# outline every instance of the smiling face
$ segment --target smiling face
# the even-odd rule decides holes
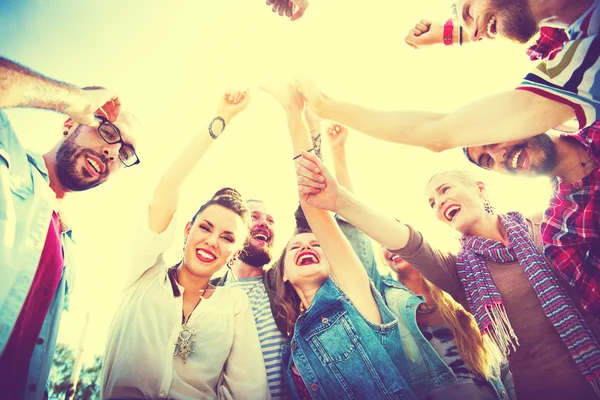
[[[121,143],[107,144],[98,133],[97,128],[76,124],[70,118],[64,125],[68,134],[64,137],[56,152],[56,174],[61,186],[68,191],[82,191],[90,189],[103,183],[114,173],[123,167],[118,157]],[[135,147],[134,131],[139,129],[138,122],[129,114],[123,111],[115,125],[120,130],[123,141]]]
[[[247,206],[250,212],[251,220],[250,236],[245,245],[244,250],[240,255],[240,260],[254,267],[261,268],[270,263],[272,256],[272,251],[275,235],[274,230],[275,222],[272,216],[268,211],[264,203],[256,201],[248,201]]]
[[[470,160],[482,168],[502,173],[523,176],[532,176],[551,175],[558,163],[557,150],[556,145],[550,137],[545,133],[527,139],[482,146],[472,146],[467,149]]]
[[[288,281],[294,286],[304,283],[321,284],[329,278],[330,270],[329,264],[322,251],[318,241],[313,233],[301,233],[294,236],[287,245],[285,251],[286,252],[283,265],[284,270],[283,277],[284,281]]]
[[[238,255],[248,234],[248,229],[241,217],[234,212],[220,205],[214,204],[207,207],[195,217],[194,223],[188,223],[185,230],[186,240],[184,251],[184,266],[188,272],[197,277],[210,277],[234,257]]]
[[[382,257],[387,267],[391,269],[395,273],[401,273],[406,270],[410,268],[414,268],[408,262],[403,259],[398,255],[391,252],[387,249],[385,247],[381,247]]]
[[[455,5],[457,17],[463,27],[469,35],[469,40],[474,41],[485,39],[493,39],[499,36],[520,43],[526,43],[538,32],[538,26],[530,6],[527,0],[458,0]]]
[[[484,219],[488,214],[485,210],[483,200],[485,193],[485,185],[481,182],[468,182],[453,173],[436,174],[430,181],[426,189],[428,200],[436,218],[463,234],[469,234],[477,223]]]

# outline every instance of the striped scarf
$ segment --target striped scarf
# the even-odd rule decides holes
[[[461,238],[462,248],[457,257],[457,272],[465,290],[469,306],[477,322],[482,334],[487,334],[498,346],[505,355],[515,350],[519,343],[510,323],[500,294],[495,286],[485,260],[498,263],[511,263],[518,261],[523,268],[540,301],[545,314],[555,328],[583,376],[593,387],[597,395],[600,396],[600,347],[581,315],[561,286],[532,240],[528,231],[528,225],[521,214],[513,212],[498,216],[506,231],[509,244],[507,249],[502,243],[489,239],[466,235]]]

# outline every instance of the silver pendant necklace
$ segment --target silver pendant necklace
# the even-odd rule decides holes
[[[192,338],[196,335],[196,330],[187,325],[193,313],[203,298],[208,289],[210,282],[207,282],[206,287],[200,291],[201,295],[193,309],[186,319],[182,308],[182,324],[175,346],[174,357],[180,356],[185,364],[188,357],[191,354],[196,352],[192,347],[196,340]],[[179,281],[177,276],[177,282]]]

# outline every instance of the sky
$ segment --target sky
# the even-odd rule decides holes
[[[272,13],[263,0],[198,1],[194,0],[105,0],[98,2],[74,0],[0,0],[0,54],[53,78],[81,86],[100,85],[118,92],[125,108],[134,113],[143,126],[143,137],[138,149],[141,165],[122,171],[103,186],[87,192],[70,194],[60,212],[74,230],[76,242],[76,279],[69,312],[63,315],[59,341],[78,346],[86,314],[91,318],[85,339],[86,361],[103,352],[109,323],[119,302],[122,272],[127,268],[128,251],[139,232],[148,201],[161,175],[193,136],[203,130],[214,115],[219,97],[226,88],[250,88],[252,99],[247,109],[232,121],[182,187],[179,214],[180,235],[169,256],[175,261],[182,244],[184,226],[196,209],[221,187],[232,186],[246,198],[264,199],[276,220],[276,255],[292,233],[293,213],[298,201],[290,146],[283,109],[267,94],[256,89],[263,83],[280,82],[299,74],[312,78],[325,93],[337,98],[378,109],[406,109],[449,112],[482,97],[515,87],[531,66],[522,46],[504,43],[483,43],[413,50],[404,44],[405,33],[421,19],[444,20],[450,16],[450,1],[412,2],[389,0],[362,2],[312,0],[304,18],[293,23]],[[547,179],[518,179],[472,169],[459,149],[437,154],[424,149],[382,142],[351,130],[346,147],[356,194],[372,206],[420,229],[431,241],[446,249],[455,248],[457,236],[433,218],[424,195],[424,187],[433,173],[456,168],[474,170],[487,185],[491,202],[501,211],[517,210],[529,215],[544,210],[551,191]],[[39,110],[10,109],[8,115],[24,147],[43,154],[60,140],[64,115]]]

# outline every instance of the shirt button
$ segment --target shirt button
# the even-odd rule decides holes
[[[501,392],[502,398],[507,398],[506,392],[504,391]]]
[[[319,387],[318,388],[318,384],[314,383],[311,386],[311,390],[314,392],[318,391]]]
[[[292,343],[291,348],[293,349],[291,350],[296,350],[297,348],[297,347],[296,343]]]
[[[37,339],[36,344],[41,345],[44,343],[44,339],[40,337],[40,338]]]

